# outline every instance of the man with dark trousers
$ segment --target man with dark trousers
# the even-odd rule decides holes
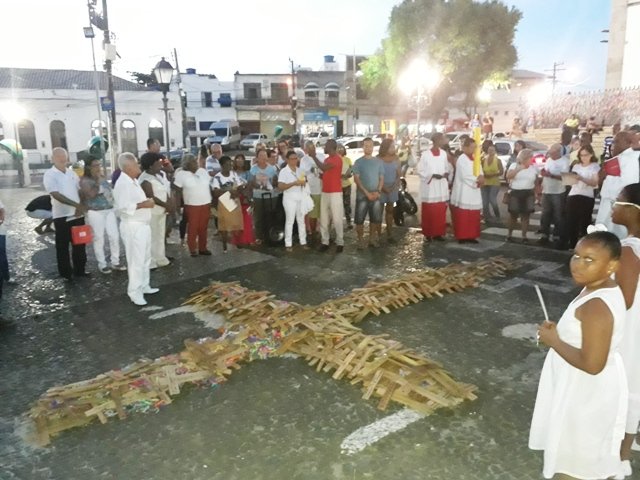
[[[83,216],[86,212],[86,207],[80,204],[79,189],[79,178],[72,170],[67,168],[68,162],[68,154],[66,150],[58,147],[52,150],[52,161],[53,165],[44,175],[43,182],[45,189],[52,197],[52,215],[55,228],[55,241],[58,271],[61,277],[68,281],[72,280],[73,276],[80,277],[89,276],[85,271],[86,259],[85,245],[71,245],[71,257],[69,253],[69,247],[71,243],[71,227],[85,225]]]

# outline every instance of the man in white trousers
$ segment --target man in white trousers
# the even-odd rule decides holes
[[[126,152],[119,156],[118,163],[122,172],[114,189],[115,208],[121,220],[120,230],[124,245],[128,267],[128,283],[127,292],[132,302],[140,307],[147,304],[143,294],[156,294],[160,289],[150,287],[151,235],[150,223],[151,219],[151,210],[155,204],[154,200],[147,197],[138,183],[137,179],[141,172],[136,157],[131,153]]]

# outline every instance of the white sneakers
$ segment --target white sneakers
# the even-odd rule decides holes
[[[130,298],[133,303],[138,306],[143,306],[147,305],[147,301],[145,299],[143,295],[129,295]],[[143,289],[143,294],[154,294],[160,292],[159,288],[147,287],[144,291]]]

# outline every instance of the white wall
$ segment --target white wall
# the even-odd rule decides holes
[[[235,106],[227,107],[221,107],[218,101],[221,92],[230,94],[234,103],[236,97],[233,81],[221,81],[206,75],[181,73],[182,90],[187,95],[187,104],[186,113],[187,117],[193,117],[196,122],[196,130],[190,130],[190,133],[194,135],[199,129],[199,122],[212,122],[224,119],[237,119],[237,115]],[[212,107],[207,107],[203,106],[202,101],[202,92],[211,92],[212,96]]]
[[[88,141],[91,137],[91,124],[98,116],[95,92],[90,90],[62,90],[0,89],[0,104],[12,100],[22,106],[26,112],[25,118],[33,122],[37,143],[37,151],[47,160],[50,156],[51,146],[50,123],[54,120],[59,120],[65,123],[68,148],[71,153],[86,149]],[[146,151],[146,141],[149,135],[148,127],[151,120],[156,120],[165,126],[164,114],[160,109],[162,105],[162,94],[158,91],[115,91],[116,116],[118,128],[123,120],[132,120],[136,126],[138,152]],[[169,125],[170,141],[178,148],[183,148],[181,108],[178,93],[174,91],[168,93],[169,101]],[[13,125],[6,115],[6,111],[0,108],[0,121],[3,125],[5,138],[14,138]],[[108,123],[107,112],[101,112],[102,119]]]

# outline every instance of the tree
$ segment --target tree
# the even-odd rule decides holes
[[[465,105],[474,102],[477,89],[486,81],[509,72],[517,61],[517,52],[513,44],[515,29],[523,14],[514,7],[509,7],[498,0],[479,2],[471,0],[404,0],[392,9],[388,26],[389,36],[382,41],[381,49],[363,63],[362,85],[374,95],[381,93],[386,95],[397,92],[398,77],[410,62],[417,57],[426,58],[430,64],[439,69],[443,79],[432,96],[431,115],[435,117],[443,110],[450,96],[461,93],[465,94]]]
[[[146,74],[145,73],[128,71],[128,73],[132,76],[134,81],[139,84],[148,87],[157,87],[157,81],[155,76],[153,72]]]

